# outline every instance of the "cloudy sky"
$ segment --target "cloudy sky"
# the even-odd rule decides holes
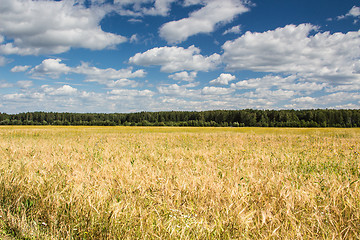
[[[241,109],[248,108],[261,109],[360,108],[360,2],[352,0],[162,0],[0,0],[0,112],[13,113],[33,111],[84,112],[126,112],[183,110]]]

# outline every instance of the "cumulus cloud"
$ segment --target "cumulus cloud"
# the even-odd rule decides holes
[[[219,77],[215,79],[210,81],[210,84],[215,85],[228,85],[230,81],[232,81],[236,79],[236,77],[230,74],[222,73]]]
[[[159,32],[161,37],[164,38],[167,42],[172,44],[179,43],[185,41],[189,37],[201,33],[209,33],[214,31],[216,25],[220,23],[224,23],[231,22],[234,18],[236,16],[250,10],[244,5],[242,1],[238,0],[223,0],[221,1],[213,0],[210,1],[204,1],[205,6],[198,10],[194,12],[192,12],[188,18],[184,18],[179,20],[166,23],[160,28]],[[188,1],[186,2],[189,4],[195,4]]]
[[[72,69],[72,72],[79,74],[82,74],[86,76],[86,81],[93,82],[97,82],[106,85],[110,87],[123,86],[132,86],[134,87],[138,85],[134,80],[129,80],[129,78],[143,78],[147,73],[143,70],[139,70],[133,71],[133,68],[131,67],[124,69],[117,70],[112,68],[102,69],[92,66],[87,63],[82,63],[81,65]]]
[[[312,97],[299,97],[301,98],[296,98],[291,100],[291,102],[300,103],[310,103],[312,104],[316,102],[316,99]]]
[[[359,100],[360,100],[360,93],[358,92],[335,92],[337,93],[333,93],[319,97],[318,100],[320,103],[333,104],[339,104],[339,99],[341,99],[341,103],[345,104],[345,103],[354,101]]]
[[[115,0],[111,1],[107,0],[75,0],[79,3],[85,5],[90,3],[93,8],[94,6],[109,9],[109,11],[113,11],[123,16],[143,17],[144,15],[159,16],[167,16],[171,8],[171,4],[177,0]]]
[[[306,82],[300,82],[296,83],[288,83],[281,86],[282,89],[291,90],[293,90],[299,92],[301,91],[309,93],[319,91],[321,91],[327,87],[328,87],[328,84],[326,83],[307,82]]]
[[[143,90],[127,89],[117,89],[107,92],[106,96],[106,100],[108,104],[113,111],[122,107],[128,108],[127,111],[139,111],[139,109],[141,109],[148,108],[153,102],[153,96],[156,94],[152,91],[147,89]],[[125,106],[123,106],[122,102],[126,102]]]
[[[114,0],[111,5],[111,9],[119,14],[124,16],[128,16],[141,17],[145,15],[158,16],[167,16],[171,8],[171,4],[177,0],[135,0],[137,1],[131,0]],[[104,1],[92,0],[92,4],[96,5],[103,5],[103,3],[109,1]],[[82,0],[83,3],[86,0]]]
[[[210,86],[212,87],[204,87],[202,90],[202,94],[209,95],[224,95],[229,94],[235,91],[233,90],[235,89],[228,88],[216,87]]]
[[[81,91],[68,85],[65,85],[54,87],[47,85],[43,85],[42,87],[36,88],[23,89],[21,93],[11,93],[3,95],[0,95],[0,100],[6,107],[7,112],[32,111],[37,111],[42,108],[44,111],[73,112],[103,112],[107,108],[109,103],[105,103],[106,95],[99,93]]]
[[[139,41],[138,36],[137,34],[133,34],[130,39],[130,43],[137,43]]]
[[[95,79],[102,77],[106,79],[116,79],[125,78],[144,77],[147,73],[143,70],[138,70],[134,72],[132,67],[127,67],[129,68],[117,70],[112,68],[102,69],[92,66],[91,66],[87,63],[82,63],[81,65],[75,68],[73,68],[73,72],[86,75],[90,79],[94,78]]]
[[[58,78],[63,74],[74,73],[78,74],[85,75],[86,81],[91,82],[96,82],[105,85],[109,87],[122,87],[127,86],[136,87],[138,84],[133,80],[128,79],[130,78],[140,78],[145,76],[146,72],[143,70],[139,70],[133,71],[133,68],[131,67],[124,69],[117,70],[112,68],[102,69],[92,66],[84,62],[80,65],[76,67],[70,67],[63,63],[61,63],[62,59],[45,59],[41,63],[33,68],[28,72],[35,78],[40,78],[49,77],[54,79]]]
[[[257,33],[247,32],[243,35],[235,40],[226,42],[222,47],[224,49],[223,60],[229,70],[246,70],[292,74],[296,74],[302,77],[315,81],[320,79],[332,82],[341,81],[360,81],[359,71],[357,71],[359,64],[358,60],[360,56],[360,31],[344,33],[337,33],[331,34],[327,32],[310,35],[311,31],[315,31],[319,28],[310,24],[301,24],[297,26],[291,25],[261,33]]]
[[[174,46],[172,47],[167,47],[154,48],[147,51],[143,53],[138,53],[129,59],[129,63],[145,66],[157,65],[161,66],[161,71],[166,72],[174,72],[186,70],[189,71],[207,71],[215,68],[221,62],[220,55],[216,54],[206,57],[200,54],[200,49],[192,45],[186,49],[179,47]]]
[[[338,16],[337,19],[339,20],[343,19],[347,17],[352,17],[356,18],[360,17],[360,7],[355,6],[354,5],[346,15],[344,15]]]
[[[5,81],[0,81],[0,89],[3,88],[9,88],[13,86],[12,84]]]
[[[76,0],[62,1],[49,1],[41,0],[37,1],[27,0],[0,0],[0,33],[10,40],[0,45],[0,53],[7,54],[33,55],[51,53],[60,53],[68,51],[71,47],[86,48],[96,50],[113,47],[126,41],[126,37],[102,31],[100,24],[101,19],[108,13],[102,8],[87,8],[80,4],[75,4]]]
[[[107,81],[102,84],[104,84],[109,87],[114,88],[120,88],[129,86],[133,88],[138,86],[139,85],[136,81],[124,78],[121,79],[112,81]]]
[[[62,87],[55,89],[48,94],[53,95],[60,95],[62,96],[67,95],[71,95],[76,94],[78,90],[77,89],[72,87],[68,85],[63,85]]]
[[[261,99],[265,99],[268,101],[276,102],[280,101],[292,99],[291,98],[296,95],[296,92],[294,91],[280,89],[274,90],[272,90],[264,88],[259,88],[255,90],[256,91],[246,93],[244,94],[243,95],[250,98]]]
[[[186,88],[187,87],[183,85],[181,86],[177,84],[173,84],[169,85],[163,86],[158,86],[157,88],[159,93],[162,94],[169,96],[176,96],[189,97],[193,97],[196,95],[195,90],[190,90]]]
[[[285,107],[290,108],[315,108],[313,107],[320,108],[338,108],[345,109],[352,108],[350,109],[359,108],[359,105],[356,104],[357,101],[360,100],[360,94],[357,92],[351,92],[353,93],[345,92],[336,92],[338,93],[334,93],[317,97],[304,97],[296,98],[290,101],[294,104],[285,105]]]
[[[5,57],[1,56],[0,57],[0,66],[2,66],[6,65],[7,61],[7,59]]]
[[[197,5],[201,5],[199,4],[203,5],[205,2],[205,0],[184,0],[184,6],[188,7],[186,6]]]
[[[48,85],[42,85],[40,89],[40,92],[37,93],[50,96],[65,96],[74,95],[79,92],[78,91],[77,89],[72,87],[69,85],[64,85],[60,87],[56,88],[52,87]]]
[[[168,76],[168,77],[178,81],[185,81],[190,82],[194,81],[195,77],[196,79],[197,73],[198,72],[190,72],[190,73],[186,71],[181,71],[183,72],[179,72]]]
[[[336,105],[335,108],[336,109],[360,109],[360,102],[358,102],[358,104],[349,103],[349,104],[340,105]]]
[[[153,7],[143,9],[142,12],[147,15],[157,15],[166,16],[170,10],[170,7],[172,3],[176,1],[177,0],[156,0]]]
[[[241,89],[247,89],[266,88],[270,88],[274,86],[277,86],[282,85],[288,82],[293,82],[296,78],[296,76],[292,76],[285,78],[284,78],[280,76],[267,75],[265,76],[260,78],[256,78],[245,80],[240,81],[236,83],[232,83],[230,87]]]
[[[24,66],[16,66],[11,69],[11,72],[25,72],[32,66],[26,65]]]
[[[236,25],[238,26],[233,26],[233,27],[228,29],[225,31],[224,31],[223,35],[225,35],[231,33],[236,34],[240,34],[241,32],[241,25]]]
[[[25,89],[29,88],[33,86],[33,82],[28,80],[21,80],[23,81],[18,81],[17,84],[20,88]]]
[[[310,97],[306,96],[308,97],[305,97],[295,98],[289,101],[290,104],[288,104],[284,105],[285,108],[292,109],[306,109],[321,108],[321,104],[316,98]]]
[[[360,89],[360,83],[356,83],[358,84],[344,84],[332,86],[327,87],[325,90],[327,92],[344,92],[344,91],[348,92],[355,91],[359,91]]]
[[[119,112],[142,111],[146,109],[150,110],[150,105],[157,102],[152,99],[155,93],[147,89],[142,90],[124,89],[117,89],[103,93],[91,92],[84,91],[67,84],[64,85],[56,86],[44,85],[27,89],[23,89],[21,93],[12,93],[0,95],[0,101],[3,105],[6,112],[33,111],[37,111],[42,108],[45,111],[68,112]],[[126,104],[123,104],[123,101],[130,101]]]
[[[15,93],[11,94],[6,94],[2,96],[4,97],[1,97],[5,100],[15,100],[25,97],[25,94],[19,93]]]
[[[353,6],[352,8],[347,15],[355,17],[359,17],[360,15],[360,7]]]
[[[303,91],[306,92],[311,92],[320,91],[329,85],[325,83],[310,82],[300,78],[300,79],[295,75],[291,75],[286,77],[270,75],[265,76],[260,78],[256,78],[245,80],[240,81],[236,83],[231,84],[231,87],[239,89],[250,89],[263,88],[267,89],[276,88],[287,90],[291,90],[299,92]]]
[[[67,64],[61,63],[62,59],[44,59],[40,65],[38,65],[31,69],[29,73],[34,77],[39,77],[41,78],[46,76],[54,79],[59,78],[61,74],[66,74],[71,71],[71,68],[66,65]]]
[[[7,60],[4,56],[0,55],[0,67],[5,65],[7,62]],[[0,47],[2,42],[3,43],[4,42],[4,38],[1,34],[0,37]],[[0,53],[1,55],[1,51]]]
[[[122,96],[141,97],[152,97],[154,94],[154,92],[150,90],[142,90],[124,89],[116,89],[109,92],[108,93],[112,95],[116,95],[117,97]]]

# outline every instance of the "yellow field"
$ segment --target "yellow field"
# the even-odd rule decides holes
[[[297,129],[251,128],[101,127],[0,127],[0,235],[22,239],[360,239],[360,129]]]

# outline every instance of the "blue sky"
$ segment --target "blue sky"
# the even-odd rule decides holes
[[[0,112],[13,113],[33,111],[84,112],[131,112],[146,111],[234,109],[310,109],[315,108],[360,109],[360,2],[351,0],[251,0],[75,0],[54,1],[50,0],[0,0]]]

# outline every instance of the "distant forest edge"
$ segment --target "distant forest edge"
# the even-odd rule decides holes
[[[0,113],[0,125],[73,125],[96,126],[184,126],[239,127],[360,127],[360,110],[341,110],[325,109],[303,110],[260,110],[247,109],[243,110],[217,110],[196,112],[182,111],[152,112],[124,113],[68,113],[46,112],[32,112],[13,114]]]

